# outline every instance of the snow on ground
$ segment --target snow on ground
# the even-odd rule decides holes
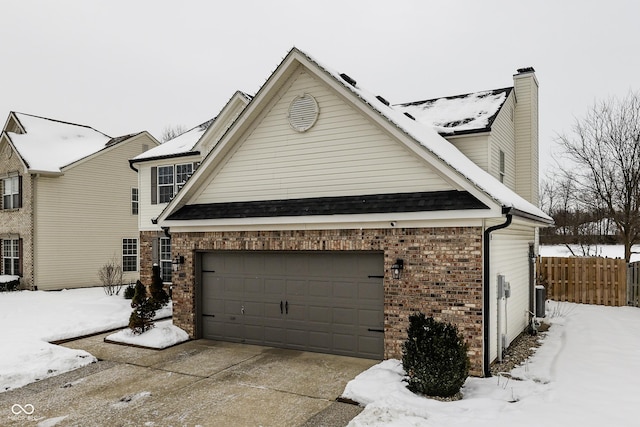
[[[550,302],[548,312],[555,316],[548,321],[553,325],[544,337],[542,345],[530,360],[511,372],[521,380],[498,376],[490,378],[469,378],[463,389],[464,399],[454,402],[442,402],[415,395],[408,391],[402,382],[404,372],[398,360],[387,360],[367,370],[347,384],[343,396],[367,405],[363,412],[351,421],[350,427],[369,426],[489,426],[493,427],[530,426],[601,426],[637,426],[639,422],[637,410],[640,399],[640,309],[629,307],[609,307]]]
[[[62,340],[126,327],[131,312],[130,301],[120,296],[107,296],[101,287],[67,290],[56,292],[32,291],[0,292],[0,339],[2,350],[0,357],[0,392],[19,387],[32,382],[84,366],[97,360],[85,351],[70,349],[48,343],[52,341]],[[158,311],[157,318],[171,316],[171,305]]]
[[[131,329],[127,328],[113,334],[106,336],[106,340],[120,343],[129,344],[159,349],[166,348],[189,339],[188,334],[183,330],[174,325],[171,320],[161,321],[156,323],[154,328],[139,335],[134,334]]]
[[[540,245],[539,250],[541,256],[546,257],[569,257],[574,256],[571,251],[577,256],[595,256],[609,258],[624,258],[624,245],[597,245],[581,246],[576,244],[572,244],[567,247],[567,245]],[[632,254],[630,262],[640,261],[640,245],[632,246]]]

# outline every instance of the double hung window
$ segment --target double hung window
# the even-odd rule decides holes
[[[12,176],[2,180],[2,188],[3,192],[2,207],[4,209],[16,209],[20,207],[20,193],[19,176]]]

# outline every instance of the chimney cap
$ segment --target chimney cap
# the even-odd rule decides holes
[[[518,74],[522,74],[526,73],[535,72],[535,69],[532,67],[524,67],[526,68],[521,68],[517,69]]]

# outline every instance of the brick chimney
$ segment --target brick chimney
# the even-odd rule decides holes
[[[514,112],[515,146],[516,168],[516,192],[534,205],[539,206],[539,176],[538,105],[538,82],[533,67],[520,68],[513,77],[516,102]]]

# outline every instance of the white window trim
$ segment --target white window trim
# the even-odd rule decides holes
[[[124,273],[135,272],[139,271],[139,242],[137,238],[122,238],[122,270]],[[125,266],[129,263],[125,263],[125,258],[130,258],[135,257],[135,270],[125,270]],[[129,246],[130,242],[135,242],[135,252],[133,255],[124,249]]]

